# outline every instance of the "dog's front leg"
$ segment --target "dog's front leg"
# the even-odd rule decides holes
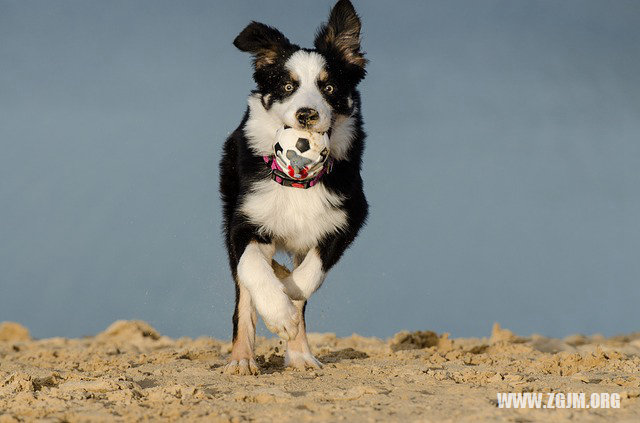
[[[285,365],[299,370],[303,370],[309,368],[322,368],[322,363],[315,358],[312,353],[307,340],[305,318],[306,298],[319,288],[325,276],[320,259],[317,252],[314,248],[305,255],[296,255],[294,260],[295,268],[292,273],[275,272],[281,279],[286,288],[287,293],[290,297],[295,296],[293,303],[297,308],[299,313],[300,321],[297,335],[294,339],[287,341],[287,346],[285,354]],[[296,285],[296,280],[299,285]]]
[[[276,276],[270,262],[276,250],[271,244],[262,244],[252,240],[246,247],[238,263],[237,273],[240,283],[246,287],[258,312],[262,317],[268,329],[285,340],[294,339],[298,333],[299,312],[285,292],[284,287]]]
[[[286,293],[292,300],[305,301],[321,286],[326,276],[320,256],[316,248],[312,248],[306,255],[302,261],[287,277],[282,280]]]

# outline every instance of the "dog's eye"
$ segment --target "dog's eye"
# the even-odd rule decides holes
[[[324,87],[324,91],[328,94],[332,94],[333,93],[335,89],[333,85],[329,84],[328,84]]]
[[[287,92],[291,92],[295,89],[294,88],[293,84],[289,83],[288,83],[284,85],[284,90]]]

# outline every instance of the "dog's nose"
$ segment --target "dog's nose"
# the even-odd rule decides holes
[[[304,126],[309,126],[315,124],[319,119],[319,114],[317,110],[310,108],[301,108],[296,112],[295,116],[299,123]]]

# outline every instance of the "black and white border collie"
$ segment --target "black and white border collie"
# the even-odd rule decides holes
[[[355,88],[365,75],[366,60],[360,48],[360,20],[349,0],[339,0],[331,11],[328,21],[318,29],[312,50],[293,45],[279,30],[261,23],[251,22],[233,41],[237,48],[253,55],[254,77],[257,87],[248,98],[248,108],[240,125],[226,140],[220,166],[220,190],[223,203],[223,224],[230,265],[236,288],[232,354],[224,372],[232,374],[258,374],[253,352],[257,310],[268,328],[287,342],[285,365],[300,369],[321,367],[321,363],[312,355],[306,339],[304,313],[307,299],[320,287],[326,276],[355,238],[367,219],[368,207],[360,174],[365,135],[362,126],[359,91]],[[317,184],[306,188],[285,185],[274,179],[268,158],[273,155],[276,131],[283,126],[330,134],[330,165]],[[272,260],[277,249],[292,256],[294,268],[290,273]]]

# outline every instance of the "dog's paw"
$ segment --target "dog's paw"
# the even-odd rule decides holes
[[[285,354],[285,366],[290,367],[297,370],[316,369],[321,369],[323,366],[323,364],[315,358],[312,354],[308,352],[304,353],[296,351],[287,351]]]
[[[297,309],[286,294],[282,291],[278,291],[276,295],[264,296],[259,299],[255,299],[255,304],[258,311],[262,317],[267,328],[284,340],[293,340],[296,336],[298,332],[299,314]]]
[[[256,362],[254,358],[249,358],[247,359],[241,359],[239,360],[231,359],[229,363],[224,367],[223,372],[224,374],[235,375],[258,375],[260,372]]]
[[[276,313],[271,313],[271,316],[267,317],[263,316],[266,327],[273,333],[278,335],[282,339],[287,341],[292,340],[297,336],[299,320],[297,310],[294,308],[285,307],[287,308]]]

